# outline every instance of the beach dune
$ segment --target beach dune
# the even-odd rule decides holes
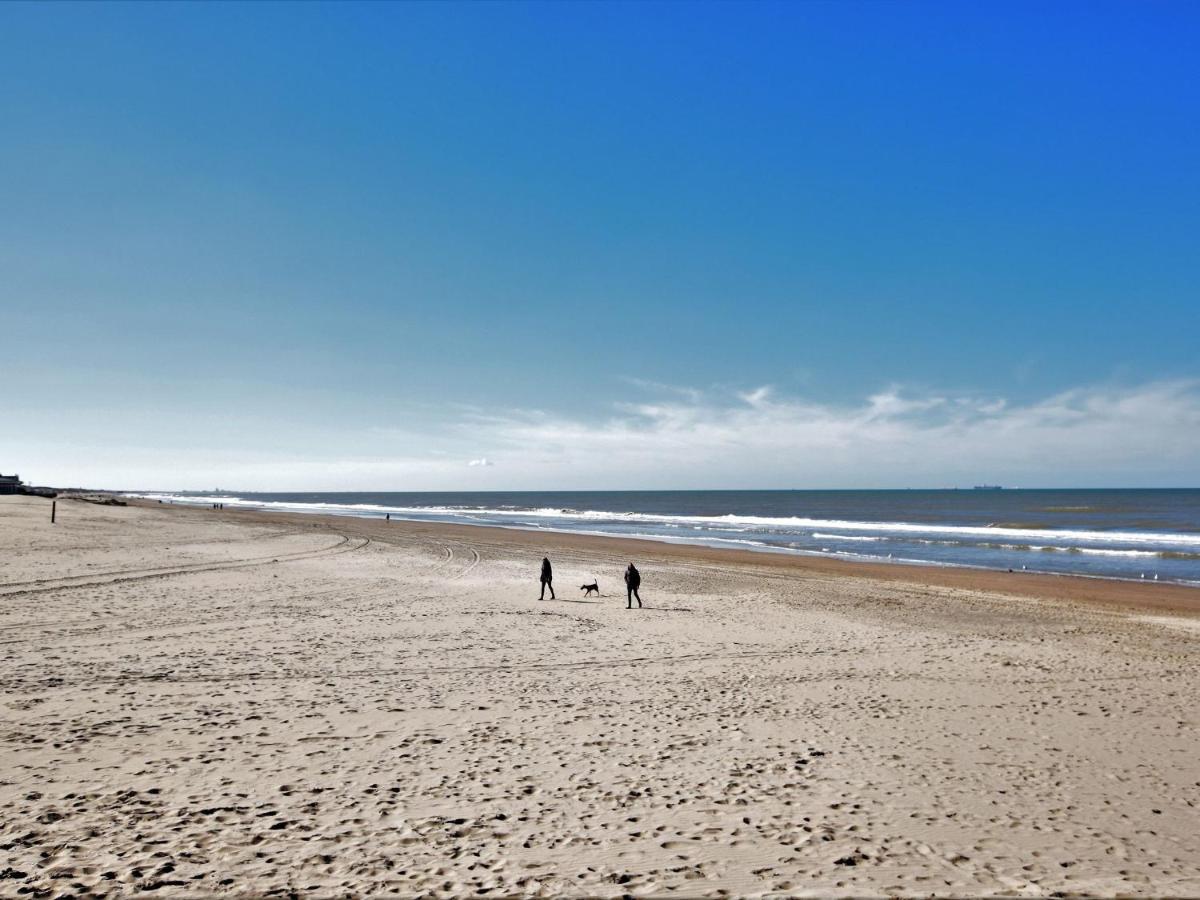
[[[872,895],[1200,895],[1199,592],[1185,587],[842,565],[635,541],[313,516],[59,502],[56,525],[40,498],[0,497],[0,850],[0,894],[309,895]],[[636,560],[647,609],[626,611],[620,572]],[[553,559],[558,601],[537,601],[541,556]],[[586,598],[577,587],[596,578],[603,596]]]

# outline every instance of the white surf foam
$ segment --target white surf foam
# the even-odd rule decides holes
[[[888,538],[880,536],[853,535],[813,532],[811,536],[816,539],[827,540],[836,540],[866,542],[874,542],[886,540]]]
[[[1078,544],[1126,544],[1172,548],[1200,548],[1200,535],[1171,532],[1154,532],[1016,528],[902,522],[882,522],[794,517],[774,517],[735,515],[703,516],[564,509],[547,507],[523,510],[516,509],[442,506],[389,506],[374,504],[342,504],[318,502],[264,501],[241,497],[193,496],[170,494],[129,494],[138,497],[199,505],[222,502],[228,506],[331,514],[428,518],[439,517],[472,517],[486,522],[495,517],[571,521],[590,524],[604,522],[665,526],[692,525],[742,532],[747,526],[781,534],[792,534],[821,529],[820,539],[829,540],[873,539],[874,535],[836,534],[831,532],[875,532],[885,538],[930,535],[1005,540],[1016,539],[1042,541],[1062,547]],[[1081,552],[1102,549],[1079,547]]]

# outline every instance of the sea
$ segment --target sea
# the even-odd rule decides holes
[[[130,495],[172,503],[206,506],[216,502],[238,508],[492,526],[538,531],[594,534],[865,561],[963,567],[1200,584],[1200,489],[964,489],[956,490],[603,491],[585,492],[405,492],[361,493],[137,492]]]

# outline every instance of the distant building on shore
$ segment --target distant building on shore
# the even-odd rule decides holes
[[[18,475],[0,475],[0,494],[15,494],[20,493],[23,485]]]

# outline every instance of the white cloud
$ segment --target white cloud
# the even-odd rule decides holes
[[[771,390],[770,386],[761,386],[753,390],[745,393],[739,394],[740,399],[749,406],[757,408],[762,408],[769,404],[771,394]]]
[[[729,396],[702,395],[685,388],[658,402],[617,405],[616,414],[601,422],[519,411],[475,420],[470,427],[477,438],[479,427],[514,460],[506,472],[537,474],[546,487],[727,487],[948,486],[986,481],[1028,485],[1143,484],[1193,483],[1200,472],[1200,381],[1171,381],[1131,387],[1082,387],[1021,405],[1002,398],[943,392],[916,394],[894,385],[855,405],[837,405],[777,396],[768,386]]]
[[[451,490],[473,486],[461,469],[489,467],[503,458],[501,489],[539,489],[869,487],[930,487],[994,483],[1029,486],[1195,485],[1200,478],[1200,379],[1134,385],[1081,387],[1028,402],[954,391],[913,391],[894,384],[856,403],[837,404],[781,395],[766,385],[742,392],[642,385],[657,400],[615,403],[609,416],[596,420],[539,410],[454,409],[440,424],[396,429],[371,422],[358,429],[330,428],[318,433],[272,429],[273,444],[257,444],[251,433],[231,426],[227,435],[202,431],[174,444],[132,443],[117,430],[82,441],[21,427],[0,435],[5,464],[40,483],[124,487],[227,487],[243,490]],[[351,449],[370,446],[369,456]],[[160,427],[154,436],[175,433]]]

